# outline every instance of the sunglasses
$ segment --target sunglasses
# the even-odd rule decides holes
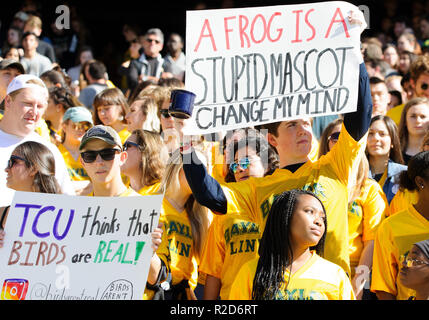
[[[25,162],[26,164],[27,162],[27,160],[21,157],[15,155],[11,155],[10,159],[8,160],[6,169],[11,169],[17,162],[17,160],[20,160]]]
[[[241,159],[236,162],[230,164],[229,169],[230,167],[231,172],[235,174],[237,171],[239,165],[242,169],[246,170],[249,166],[251,163],[250,158],[246,157]]]
[[[160,42],[160,40],[153,39],[147,38],[146,41],[152,43],[150,42],[155,42],[157,44],[161,43]]]
[[[338,139],[340,134],[340,132],[335,132],[331,134],[328,138],[328,140],[335,141],[335,142],[339,140]]]
[[[425,83],[422,83],[420,86],[421,89],[425,91],[426,90],[429,88],[429,84]]]
[[[130,141],[126,141],[123,145],[123,150],[126,151],[131,147],[135,147],[139,149],[140,149],[140,145],[136,143]]]
[[[108,149],[104,149],[97,151],[86,151],[81,153],[82,160],[86,163],[91,163],[95,161],[98,154],[105,161],[109,161],[113,160],[116,154],[117,153],[121,152],[121,150],[112,148],[106,148]]]
[[[72,123],[71,126],[73,129],[77,131],[80,130],[88,131],[92,126],[88,124],[76,123]]]
[[[429,265],[429,264],[423,261],[417,259],[413,259],[407,256],[405,259],[405,263],[407,267],[409,267],[421,265]]]
[[[161,116],[165,118],[170,118],[171,116],[168,109],[161,109],[160,112]]]

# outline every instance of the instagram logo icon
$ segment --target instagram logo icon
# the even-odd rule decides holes
[[[25,300],[25,298],[28,288],[28,280],[24,279],[6,279],[3,284],[3,286],[1,296],[1,300]]]

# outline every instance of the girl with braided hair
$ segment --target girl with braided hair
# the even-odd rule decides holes
[[[349,279],[343,269],[339,266],[322,258],[325,242],[327,225],[326,214],[323,204],[314,193],[304,190],[295,189],[281,193],[273,202],[259,246],[259,256],[243,265],[233,284],[230,299],[248,300],[354,300],[355,296]]]

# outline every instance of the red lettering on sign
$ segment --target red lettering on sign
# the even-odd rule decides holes
[[[328,29],[326,33],[325,38],[328,38],[330,32],[332,27],[333,23],[342,23],[347,39],[348,38],[350,37],[346,23],[342,14],[340,8],[337,8],[332,19]],[[338,14],[340,18],[339,20],[335,20],[337,16]]]
[[[211,41],[212,45],[214,51],[218,51],[217,50],[215,42],[208,19],[205,19],[203,26],[201,30],[199,38],[196,46],[194,50],[194,52],[197,52],[201,42],[202,38],[207,37],[209,37]],[[204,33],[207,28],[208,34],[204,34]]]

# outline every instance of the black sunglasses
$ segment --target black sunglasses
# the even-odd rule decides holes
[[[21,157],[15,155],[11,155],[11,156],[7,163],[7,169],[11,169],[17,162],[17,160],[20,160],[25,162],[26,164],[27,162],[27,160]]]
[[[104,149],[97,151],[86,151],[81,153],[82,160],[86,163],[91,163],[95,161],[98,154],[105,161],[110,161],[114,159],[115,155],[121,151],[122,150],[111,148],[106,148],[108,149]]]
[[[170,118],[171,116],[168,109],[161,109],[160,112],[161,116],[165,118]]]
[[[427,90],[429,88],[429,84],[425,83],[422,83],[420,87],[421,87],[422,90]]]
[[[154,42],[158,44],[160,43],[160,40],[153,39],[147,38],[146,41],[149,42]]]
[[[136,143],[130,141],[126,141],[123,145],[123,151],[127,151],[130,147],[135,147],[139,149],[140,149],[140,145]]]
[[[338,140],[340,133],[341,132],[335,132],[331,134],[328,138],[328,140],[337,141],[338,141]]]

